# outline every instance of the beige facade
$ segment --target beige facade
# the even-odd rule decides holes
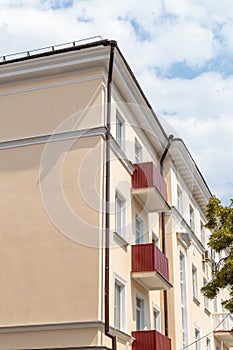
[[[233,338],[230,334],[230,318],[221,307],[221,296],[214,301],[205,300],[199,289],[212,275],[211,258],[207,252],[208,233],[205,227],[204,207],[211,194],[182,140],[174,138],[170,145],[168,136],[150,106],[124,58],[114,42],[105,40],[82,46],[78,45],[14,60],[5,59],[0,66],[0,99],[1,111],[0,146],[1,228],[0,232],[2,251],[0,258],[1,267],[0,304],[0,349],[8,350],[31,349],[112,349],[111,336],[116,337],[117,349],[149,350],[156,349],[191,349],[224,350],[233,345]],[[106,219],[106,215],[109,219],[109,313],[106,319]],[[110,49],[114,50],[113,75],[111,80]],[[104,212],[109,180],[109,213]],[[108,146],[110,157],[110,177],[106,176]],[[106,142],[109,117],[111,140]],[[105,328],[108,317],[110,338]]]

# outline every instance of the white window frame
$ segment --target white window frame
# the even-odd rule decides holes
[[[205,246],[205,240],[206,242],[205,237],[205,226],[202,220],[200,220],[200,231],[201,241],[204,246]]]
[[[177,184],[177,209],[181,214],[183,211],[183,195],[181,187]]]
[[[152,232],[152,243],[154,243],[159,249],[160,247],[160,239],[158,235],[153,231]]]
[[[154,303],[152,303],[153,311],[153,329],[159,331],[157,332],[161,332],[161,310],[159,306],[158,306]],[[157,315],[155,319],[154,315],[157,314]]]
[[[121,115],[119,111],[117,109],[116,114],[116,140],[119,145],[120,146],[122,150],[124,150],[125,142],[125,122]]]
[[[127,281],[125,280],[120,276],[116,273],[114,273],[114,327],[122,331],[127,332],[127,309],[126,311],[127,304],[126,299],[127,301]],[[116,306],[117,308],[116,301],[116,285],[120,287],[121,289],[120,301],[119,310],[119,324],[116,324]]]
[[[135,213],[135,243],[138,244],[143,244],[144,242],[144,221],[138,213]],[[138,237],[138,233],[139,231],[137,229],[137,223],[138,221],[141,227],[140,228],[140,234]]]
[[[206,336],[206,350],[211,350],[211,338],[208,336]]]
[[[117,188],[115,191],[115,232],[120,236],[124,238],[126,238],[126,199]],[[120,220],[120,224],[119,222]]]
[[[195,212],[193,207],[190,203],[189,207],[190,223],[190,227],[193,232],[195,232]]]
[[[192,266],[192,281],[193,295],[193,299],[196,301],[198,301],[198,271],[195,265],[193,263]]]
[[[139,140],[135,139],[135,163],[141,163],[142,161],[142,147],[138,141]]]
[[[180,247],[179,254],[179,258],[180,278],[180,283],[181,299],[181,303],[182,333],[182,342],[184,348],[188,343],[189,345],[189,332],[188,319],[188,315],[187,288],[186,267],[185,252]]]
[[[147,328],[146,325],[146,300],[145,296],[138,291],[136,292],[135,305],[135,312],[136,330],[145,330]],[[137,299],[138,299],[143,302],[143,307],[142,314],[140,316],[140,322],[142,323],[142,327],[139,328],[141,329],[137,329]]]
[[[218,313],[218,298],[216,295],[213,300],[214,308],[214,313]]]
[[[205,296],[204,297],[204,306],[207,311],[210,311],[210,299]],[[204,276],[203,281],[203,286],[204,286],[208,283],[206,278]]]
[[[201,331],[199,327],[195,326],[194,331],[195,346],[195,350],[201,350]]]

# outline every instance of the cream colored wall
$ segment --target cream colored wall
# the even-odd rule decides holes
[[[200,330],[201,336],[205,336],[207,334],[211,333],[213,329],[213,320],[212,315],[205,312],[204,302],[204,298],[200,290],[203,285],[203,277],[206,276],[207,278],[207,273],[204,273],[203,268],[202,259],[202,255],[200,251],[192,244],[188,250],[187,263],[187,281],[190,288],[188,289],[189,293],[189,301],[190,299],[189,308],[190,312],[189,316],[190,332],[190,341],[194,340],[194,328],[196,327]],[[198,297],[199,305],[193,300],[192,279],[192,263],[197,268],[198,284]],[[201,341],[203,349],[206,345],[206,339],[205,338]],[[209,311],[212,312],[212,301],[209,301],[210,306]]]
[[[66,329],[58,330],[60,329],[52,330],[23,331],[0,333],[0,349],[2,350],[35,349],[39,349],[60,347],[64,347],[64,349],[70,347],[84,347],[88,344],[91,346],[98,346],[98,329],[94,328],[84,329],[86,328],[77,329]]]
[[[182,227],[182,222],[177,222],[171,215],[167,217],[166,230],[167,255],[169,259],[170,278],[173,288],[168,291],[169,308],[169,335],[172,340],[172,348],[177,349],[182,348],[182,331],[181,308],[180,281],[179,256],[179,249],[185,254],[186,266],[187,300],[188,325],[189,333],[189,343],[195,342],[195,335],[194,333],[195,327],[199,329],[202,338],[201,343],[202,348],[206,348],[206,336],[213,333],[214,325],[212,314],[214,312],[213,301],[209,300],[209,312],[205,311],[204,298],[200,290],[203,285],[203,277],[210,281],[212,274],[211,265],[207,262],[203,263],[203,247],[200,251],[200,245],[196,245],[194,239],[191,243],[190,247],[184,246],[177,238],[176,232],[186,232],[185,227]],[[167,167],[166,170],[166,178],[168,185],[169,201],[176,206],[176,184],[179,180],[179,184],[183,191],[183,201],[184,209],[182,214],[187,223],[189,223],[189,215],[188,211],[189,205],[191,202],[195,211],[195,233],[197,238],[201,241],[200,228],[200,220],[205,221],[203,214],[198,207],[196,202],[191,199],[191,195],[180,179],[174,177],[175,173]],[[197,268],[198,276],[198,303],[193,300],[192,263]],[[227,297],[227,291],[223,291],[218,296],[219,313],[221,311],[221,303],[222,293],[226,293],[224,297]],[[214,347],[214,338],[210,336],[212,349]],[[206,239],[209,231],[205,230]],[[195,347],[194,343],[191,347]]]
[[[116,116],[118,111],[120,115],[124,122],[125,134],[125,144],[124,151],[128,159],[133,163],[135,163],[135,140],[138,141],[142,148],[142,162],[153,161],[155,165],[159,168],[158,156],[152,146],[148,139],[145,135],[145,131],[142,126],[140,126],[134,116],[134,105],[127,104],[121,101],[117,102],[119,97],[120,96],[116,96],[112,104],[112,119],[111,132],[114,138],[116,135]],[[139,108],[137,107],[137,113]],[[141,113],[143,114],[143,109]],[[150,130],[146,130],[147,132]]]
[[[181,307],[180,280],[180,266],[179,261],[180,249],[185,256],[187,295],[187,311],[189,335],[189,343],[194,342],[194,327],[200,328],[201,336],[204,336],[213,330],[213,322],[212,317],[204,311],[204,298],[200,291],[203,284],[203,278],[205,275],[202,268],[202,253],[192,244],[188,249],[181,244],[176,238],[177,224],[174,220],[169,220],[169,225],[173,224],[173,234],[168,234],[167,247],[168,245],[167,254],[169,258],[170,278],[173,288],[168,292],[169,304],[169,331],[174,349],[182,348],[182,330]],[[194,264],[198,272],[198,299],[200,303],[198,306],[193,300],[192,266]],[[205,338],[202,342],[203,348],[205,345]],[[212,311],[212,306],[210,300],[210,311]]]
[[[23,138],[54,133],[58,127],[58,132],[60,132],[97,127],[103,124],[104,109],[102,107],[102,98],[104,91],[99,69],[97,71],[84,74],[71,74],[61,77],[28,81],[9,86],[5,86],[1,88],[1,110],[2,112],[0,138],[1,141]]]
[[[110,308],[111,312],[110,317],[110,322],[113,327],[114,325],[114,286],[115,278],[125,281],[126,297],[127,303],[125,312],[126,320],[125,326],[122,330],[126,332],[131,332],[132,330],[136,330],[136,321],[135,316],[136,304],[135,306],[137,292],[144,298],[146,307],[146,329],[153,329],[152,319],[153,311],[152,307],[153,303],[160,307],[162,310],[160,292],[150,292],[131,279],[131,245],[135,243],[135,216],[137,212],[144,222],[144,230],[145,234],[144,239],[145,243],[151,242],[152,236],[152,229],[154,229],[159,237],[159,225],[158,214],[150,214],[146,212],[139,202],[131,195],[131,175],[130,173],[119,160],[114,152],[111,152],[111,220],[112,244],[113,246],[110,252],[110,262],[111,266],[110,271]],[[121,246],[118,240],[114,238],[113,232],[115,231],[115,190],[119,191],[122,196],[126,199],[126,235],[125,239],[130,245],[127,246]],[[133,131],[131,131],[132,138],[134,146],[134,136]],[[145,155],[145,148],[142,149]]]
[[[59,183],[56,179],[54,170],[58,164],[63,151],[67,146],[65,141],[57,143],[59,158],[54,158],[50,168],[42,169],[42,187],[47,196],[53,199],[53,207],[44,207],[41,196],[39,178],[39,168],[44,145],[36,145],[16,148],[0,151],[0,181],[1,195],[0,208],[1,214],[0,231],[2,250],[0,257],[1,271],[0,275],[1,279],[0,300],[1,326],[14,325],[94,320],[98,319],[99,252],[97,248],[92,246],[98,243],[99,227],[100,201],[96,199],[95,186],[99,192],[100,182],[98,172],[102,149],[97,147],[101,140],[100,136],[77,140],[72,146],[61,167],[62,175],[62,188],[66,197],[64,201],[75,215],[73,221],[69,221],[65,211],[59,211],[60,202],[52,196],[59,190]],[[78,182],[78,175],[82,169],[86,178],[91,179],[91,174],[97,174],[94,184],[90,179],[88,198],[80,190]],[[91,162],[87,162],[83,170],[82,163],[91,149],[97,149]],[[66,225],[65,235],[59,231],[59,216]],[[83,245],[79,238],[88,237],[90,245]],[[55,222],[51,222],[49,214]]]
[[[172,349],[182,349],[182,332],[181,305],[180,282],[179,254],[179,249],[176,238],[175,229],[174,223],[171,215],[166,217],[166,250],[169,263],[169,275],[170,281],[173,287],[168,291],[168,314],[169,336],[172,342]]]
[[[1,267],[8,266],[1,272],[5,287],[0,290],[1,301],[0,308],[2,325],[11,325],[83,321],[103,319],[103,251],[96,249],[102,233],[101,228],[104,222],[102,214],[103,175],[104,151],[101,139],[93,137],[80,139],[75,142],[65,141],[54,143],[55,153],[52,146],[52,165],[50,169],[42,169],[42,178],[43,190],[49,198],[53,198],[61,182],[67,206],[64,210],[72,211],[72,220],[65,219],[64,231],[68,226],[68,232],[60,233],[58,227],[64,220],[64,212],[61,207],[58,213],[52,209],[59,207],[58,197],[52,200],[52,208],[44,208],[39,187],[39,169],[44,145],[25,146],[0,152],[2,170],[0,174],[2,195],[1,214],[1,237],[4,247],[4,251],[0,258]],[[33,79],[33,74],[26,80],[2,86],[0,90],[2,115],[0,140],[4,141],[88,128],[102,126],[106,117],[106,88],[103,82],[103,70],[98,69],[90,71],[66,74]],[[128,317],[125,331],[135,330],[135,303],[137,291],[146,298],[146,326],[149,330],[152,325],[152,302],[160,307],[160,292],[150,293],[140,285],[131,280],[131,247],[123,248],[114,240],[115,246],[111,249],[110,290],[110,322],[114,324],[114,277],[119,276],[127,281],[127,311]],[[152,229],[159,233],[158,214],[148,215],[137,201],[131,198],[131,176],[112,152],[111,187],[111,234],[115,229],[115,191],[116,187],[127,199],[127,239],[132,245],[135,241],[134,221],[136,211],[143,218],[145,226],[145,242],[150,242]],[[134,148],[136,137],[143,147],[143,161],[153,161],[158,166],[157,156],[142,131],[131,127],[133,116],[129,117],[121,110],[127,124],[125,136],[131,146],[125,149],[130,160],[135,161]],[[83,344],[95,344],[96,334],[88,331],[82,333],[84,337]],[[56,166],[62,166],[62,176],[55,182]],[[30,333],[27,337],[22,337],[22,348],[26,342],[30,343]],[[117,345],[123,349],[126,345],[122,341]],[[90,241],[90,247],[85,243],[86,236]],[[64,160],[58,157],[65,153]],[[38,336],[38,346],[40,346],[40,336]],[[52,216],[53,223],[47,214]],[[113,126],[112,133],[116,135]],[[93,339],[87,340],[93,335]]]

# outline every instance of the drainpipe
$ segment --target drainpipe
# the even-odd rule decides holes
[[[106,142],[106,175],[105,210],[105,335],[110,338],[111,338],[112,342],[112,349],[115,350],[117,349],[116,337],[110,333],[109,318],[109,267],[110,249],[109,245],[110,227],[110,150],[111,128],[111,90],[113,71],[114,54],[114,50],[117,45],[117,41],[110,41],[110,54],[108,75],[107,90],[107,119]]]
[[[171,134],[170,136],[169,134],[168,141],[167,145],[161,157],[160,162],[160,170],[162,176],[163,174],[163,163],[165,159],[169,149],[174,138],[175,137]]]
[[[164,322],[165,336],[169,337],[168,336],[168,307],[167,290],[164,290],[163,292],[164,306]],[[162,251],[166,256],[166,242],[165,219],[165,212],[161,212],[161,219],[162,239]],[[166,157],[174,137],[173,135],[169,135],[167,145],[160,159],[160,170],[162,176],[163,174],[163,163]]]

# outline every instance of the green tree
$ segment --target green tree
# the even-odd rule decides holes
[[[206,207],[206,212],[207,222],[206,227],[212,231],[208,245],[217,252],[225,251],[226,257],[219,262],[216,263],[216,270],[211,281],[204,287],[202,289],[203,294],[208,298],[213,299],[218,293],[222,289],[228,286],[230,287],[230,294],[229,298],[223,302],[224,307],[233,313],[233,199],[230,200],[231,204],[227,207],[223,206],[218,198],[211,197]]]

